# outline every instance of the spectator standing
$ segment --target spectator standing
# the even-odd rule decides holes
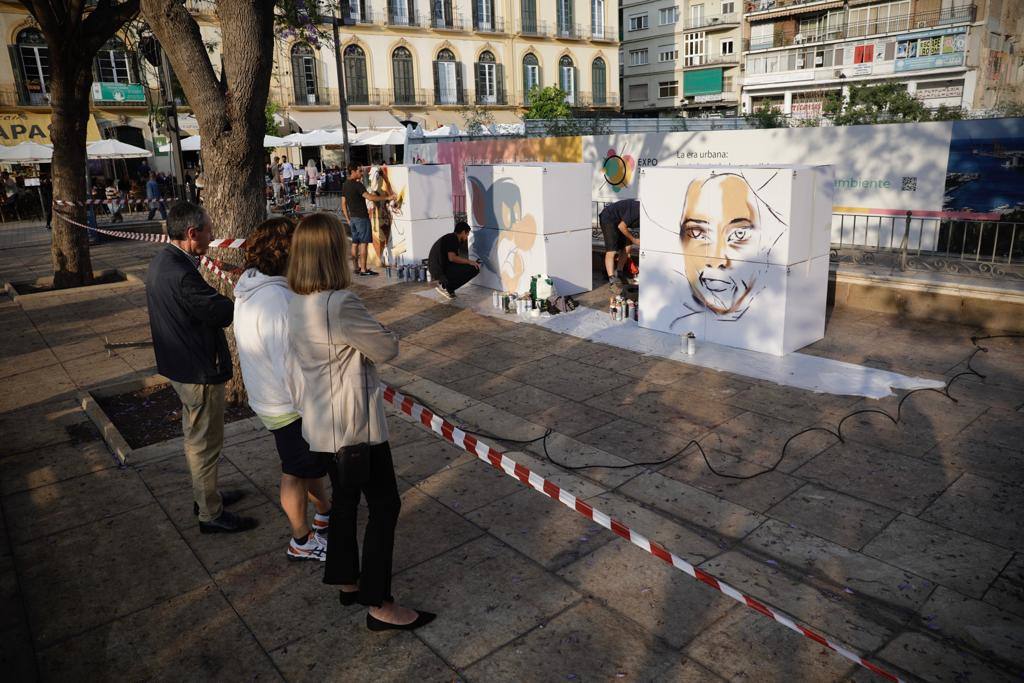
[[[147,221],[153,220],[156,210],[159,209],[162,219],[166,221],[168,214],[163,200],[159,182],[158,182],[156,173],[150,172],[149,179],[146,184],[146,198],[149,205],[149,209]]]
[[[381,326],[368,312],[358,296],[348,290],[351,283],[351,268],[345,256],[346,240],[341,222],[334,214],[318,213],[303,218],[296,230],[289,256],[288,281],[296,295],[288,307],[289,340],[303,377],[302,401],[303,433],[312,450],[328,454],[333,500],[324,583],[340,587],[339,601],[344,605],[358,603],[369,608],[365,623],[370,630],[410,630],[431,622],[436,615],[399,606],[390,593],[395,529],[401,506],[388,439],[388,427],[376,365],[393,359],[398,353],[398,336]],[[360,562],[356,529],[360,496],[365,496],[369,512]]]
[[[142,183],[146,182],[150,176],[151,170],[146,160],[142,160],[138,168],[138,177]]]
[[[310,200],[313,207],[317,207],[316,200],[316,194],[319,177],[316,161],[312,158],[308,160],[305,169],[305,179],[310,195]]]
[[[353,163],[348,166],[348,178],[342,186],[342,211],[348,223],[351,236],[351,250],[352,258],[356,263],[358,276],[377,276],[378,273],[367,268],[367,259],[368,245],[371,241],[372,234],[367,201],[387,201],[394,198],[394,194],[373,194],[367,191],[362,181],[362,168],[357,164]]]
[[[112,178],[105,189],[105,197],[107,205],[112,217],[111,223],[123,222],[123,217],[121,213],[121,207],[119,199],[119,193],[115,182]]]
[[[205,180],[203,171],[199,169],[194,181],[195,189],[196,203],[202,204],[202,192],[205,186]]]
[[[330,507],[326,493],[327,458],[311,451],[302,434],[302,421],[298,409],[302,378],[288,342],[288,304],[294,296],[285,277],[294,224],[288,218],[272,218],[262,223],[247,239],[244,263],[246,268],[235,287],[234,332],[239,360],[250,406],[274,437],[281,463],[280,504],[290,523],[292,538],[285,553],[290,560],[325,560]],[[307,506],[310,499],[316,507],[312,528],[308,522]]]
[[[131,212],[132,208],[129,201],[131,188],[131,182],[126,174],[117,180],[117,187],[122,209]]]
[[[52,229],[53,191],[52,181],[48,173],[42,173],[40,179],[40,191],[42,198],[44,216],[46,223],[46,227],[48,230]]]
[[[270,171],[271,183],[273,191],[273,199],[275,202],[279,201],[282,187],[282,170],[280,157],[274,157],[270,167]]]
[[[286,193],[290,195],[294,192],[294,188],[293,184],[296,176],[295,169],[291,162],[286,157],[282,157],[281,176],[282,180],[282,184]]]
[[[146,278],[147,303],[158,372],[170,380],[181,400],[185,455],[191,472],[195,513],[202,533],[237,532],[256,527],[256,520],[236,515],[222,508],[242,498],[239,492],[218,492],[218,468],[223,442],[225,384],[232,376],[232,363],[224,332],[233,319],[233,303],[210,286],[198,272],[199,260],[207,251],[213,234],[210,218],[201,207],[186,201],[174,205],[167,220],[166,232],[171,241],[157,252],[149,266]]]

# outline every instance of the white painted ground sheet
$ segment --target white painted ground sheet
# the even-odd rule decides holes
[[[492,307],[492,290],[468,284],[459,290],[457,298],[449,304],[472,310],[477,313],[527,324],[534,324],[552,331],[649,355],[820,393],[861,396],[875,399],[893,395],[895,389],[943,388],[942,382],[799,353],[792,353],[781,357],[708,343],[699,344],[695,356],[686,355],[679,336],[639,327],[634,321],[615,322],[604,312],[581,306],[573,312],[537,318],[505,314]],[[444,301],[435,290],[425,290],[418,294],[435,301]]]

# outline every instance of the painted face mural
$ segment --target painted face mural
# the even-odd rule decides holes
[[[778,214],[760,198],[743,175],[726,173],[691,181],[686,190],[679,228],[683,259],[683,272],[691,290],[693,302],[686,307],[696,313],[694,304],[713,313],[721,320],[738,320],[749,308],[764,285],[763,278],[767,268],[768,254],[787,227]]]
[[[474,250],[483,263],[484,267],[498,276],[504,288],[519,291],[524,277],[527,273],[527,260],[529,253],[537,243],[537,226],[533,215],[523,215],[521,190],[511,178],[499,178],[488,187],[477,178],[470,178],[469,188],[472,195],[472,207],[475,223],[494,229],[488,230],[476,230],[474,234]]]

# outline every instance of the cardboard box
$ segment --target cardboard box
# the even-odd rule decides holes
[[[394,192],[398,197],[393,212],[396,219],[400,218],[406,221],[415,221],[442,218],[449,218],[453,216],[451,173],[450,166],[446,164],[430,165],[388,166],[388,177]]]
[[[540,234],[552,234],[591,228],[591,165],[581,163],[522,163],[511,165],[470,165],[466,167],[467,218],[471,226]]]
[[[528,293],[531,275],[545,274],[551,278],[559,295],[569,295],[591,290],[592,284],[591,230],[587,229],[546,235],[478,227],[471,230],[469,245],[470,258],[479,258],[482,263],[481,273],[473,280],[474,284],[502,291]]]

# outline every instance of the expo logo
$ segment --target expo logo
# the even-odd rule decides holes
[[[631,155],[620,154],[613,148],[607,151],[603,164],[603,172],[606,182],[611,186],[613,191],[617,193],[629,186],[638,163]]]

